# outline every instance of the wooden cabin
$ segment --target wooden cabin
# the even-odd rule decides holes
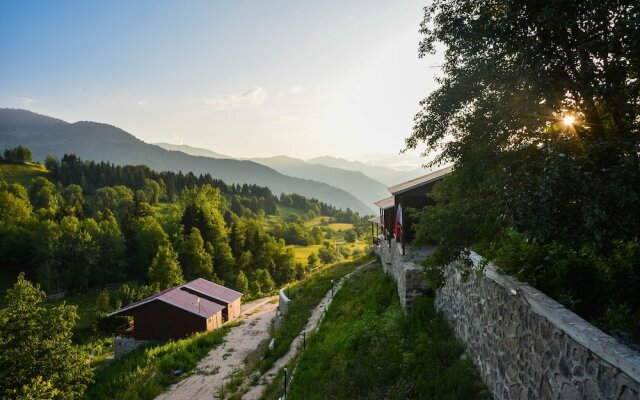
[[[137,340],[157,340],[180,339],[197,332],[211,331],[219,328],[227,320],[237,318],[240,314],[240,303],[242,294],[225,287],[203,279],[196,280],[160,292],[137,302],[132,303],[113,313],[108,316],[124,315],[134,317],[132,322],[116,330],[116,336],[124,336],[131,337]]]

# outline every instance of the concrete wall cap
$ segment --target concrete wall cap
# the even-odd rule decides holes
[[[547,320],[578,343],[583,346],[602,359],[621,370],[634,380],[640,383],[640,353],[634,351],[592,325],[556,301],[529,285],[518,281],[513,277],[499,273],[495,265],[489,262],[485,264],[485,276],[502,286],[507,290],[516,289],[519,296],[527,302],[533,311]],[[480,262],[484,259],[475,252],[471,252],[470,257],[476,267],[480,268]]]

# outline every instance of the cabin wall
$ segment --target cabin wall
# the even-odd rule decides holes
[[[234,302],[228,304],[228,320],[233,320],[239,317],[241,312],[241,298],[237,298]]]
[[[407,211],[408,208],[421,209],[427,206],[433,205],[434,201],[427,195],[432,191],[434,186],[438,182],[434,182],[429,184],[422,186],[394,196],[395,198],[396,209],[399,204],[402,204],[403,218],[403,233],[405,236],[405,243],[411,242],[415,237],[413,226],[416,221],[411,217]]]
[[[134,319],[134,338],[137,340],[157,340],[178,339],[186,337],[196,332],[206,331],[208,327],[207,324],[207,319],[196,315],[158,300],[140,306],[130,311]]]
[[[220,310],[219,312],[207,319],[206,326],[207,324],[207,331],[210,331],[215,330],[221,327],[223,323],[222,317],[222,313]]]
[[[382,220],[383,225],[387,230],[389,232],[393,235],[395,223],[396,210],[394,206],[393,208],[390,208],[383,211]]]

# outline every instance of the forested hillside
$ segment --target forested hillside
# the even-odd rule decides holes
[[[268,187],[275,193],[296,193],[328,203],[344,209],[348,208],[361,213],[373,212],[372,208],[345,191],[320,182],[287,176],[265,166],[249,161],[193,156],[182,152],[166,150],[158,146],[146,143],[127,132],[111,125],[100,123],[84,121],[72,123],[22,110],[10,109],[0,109],[0,149],[22,145],[30,148],[35,160],[42,160],[49,154],[59,158],[68,153],[73,153],[84,159],[107,161],[119,165],[143,164],[159,171],[185,172],[190,171],[197,175],[202,174],[211,174],[227,183],[254,184]]]
[[[33,167],[39,172],[26,184],[24,177],[8,176],[9,182],[0,179],[0,256],[3,276],[15,276],[23,270],[29,279],[39,282],[47,292],[84,292],[91,288],[103,288],[106,284],[127,282],[129,292],[122,301],[129,301],[189,279],[202,277],[223,283],[250,296],[271,292],[275,288],[305,275],[309,269],[308,262],[295,262],[293,250],[286,244],[334,246],[324,242],[326,228],[321,226],[309,227],[303,221],[323,215],[335,221],[355,223],[354,234],[362,233],[363,225],[359,215],[349,210],[343,211],[318,201],[295,194],[274,195],[268,188],[251,185],[228,185],[212,176],[153,171],[145,166],[118,166],[102,162],[84,161],[73,155],[65,155],[59,161],[51,157],[46,160],[47,173],[40,167]],[[4,161],[0,166],[0,175],[21,165]],[[279,218],[280,210],[293,210],[287,218]],[[312,266],[319,260],[314,253]]]

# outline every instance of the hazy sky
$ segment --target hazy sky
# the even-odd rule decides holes
[[[113,124],[148,142],[184,143],[239,157],[285,154],[305,158],[328,154],[353,159],[371,158],[373,154],[395,154],[403,147],[403,140],[410,132],[418,101],[436,87],[432,77],[438,72],[439,58],[418,59],[419,26],[423,13],[424,1],[405,0],[401,1],[299,1],[104,1],[100,2],[24,1],[0,2],[0,107],[24,108],[70,121],[91,120]]]

